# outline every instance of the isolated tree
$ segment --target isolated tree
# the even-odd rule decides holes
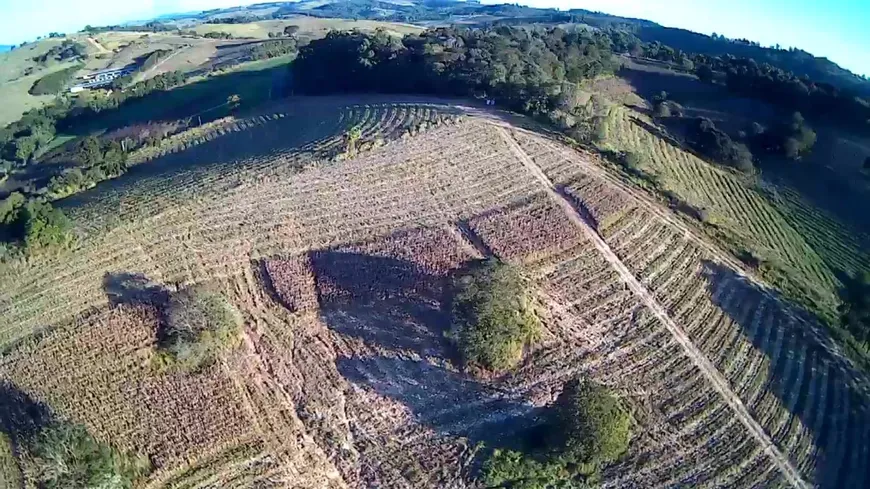
[[[551,423],[553,442],[556,451],[571,462],[598,465],[616,460],[627,451],[630,439],[632,420],[630,413],[619,398],[603,385],[575,378],[566,385],[551,410]]]
[[[241,101],[241,97],[237,94],[233,94],[229,96],[228,95],[226,103],[229,110],[233,112],[239,108]]]
[[[183,370],[194,371],[212,363],[225,351],[230,349],[240,342],[242,318],[238,310],[221,293],[209,286],[202,284],[183,288],[172,294],[163,312],[164,324],[158,346],[158,353],[155,359],[157,368],[178,368]]]
[[[473,265],[469,270],[454,277],[453,284],[454,295],[452,311],[453,325],[450,335],[457,344],[463,359],[468,365],[498,371],[515,367],[522,358],[524,347],[538,340],[540,336],[540,320],[534,311],[534,302],[529,282],[516,267],[492,258]]]
[[[357,145],[362,136],[362,131],[360,126],[354,126],[347,131],[344,136],[345,142],[345,150],[346,154],[352,156],[356,154],[357,149]]]
[[[705,64],[700,64],[697,68],[695,72],[700,81],[707,83],[711,83],[714,78],[714,72],[710,66]]]
[[[298,32],[299,30],[299,26],[295,25],[289,25],[291,26],[286,26],[283,31],[284,35],[287,36],[291,37],[295,36]]]

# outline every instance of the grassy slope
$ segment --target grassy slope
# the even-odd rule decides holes
[[[119,51],[111,55],[102,54],[81,34],[72,35],[71,38],[85,45],[91,55],[85,62],[85,70],[95,70],[113,66],[122,66],[132,62],[134,58],[145,55],[157,49],[182,50],[166,67],[186,71],[195,69],[217,53],[213,46],[221,42],[216,40],[183,38],[172,33],[117,32],[99,33],[93,37],[106,49]],[[43,106],[53,100],[54,96],[33,96],[27,93],[35,81],[53,71],[68,67],[70,63],[50,63],[45,67],[40,66],[31,59],[44,53],[53,46],[61,43],[63,39],[45,39],[5,53],[0,53],[0,101],[0,127],[18,119],[25,111]],[[358,29],[370,32],[382,27],[396,36],[419,32],[422,28],[406,24],[361,20],[312,18],[302,16],[284,20],[274,20],[243,24],[202,24],[192,29],[201,34],[212,32],[228,32],[237,37],[250,37],[267,40],[269,32],[282,32],[285,26],[294,25],[301,27],[297,36],[301,39],[311,39],[323,37],[332,29]],[[28,68],[34,68],[33,74],[24,77],[24,71]]]
[[[693,206],[708,209],[717,226],[720,241],[735,252],[742,248],[753,251],[770,263],[772,267],[765,277],[801,301],[811,301],[826,318],[833,318],[837,304],[836,291],[839,284],[833,272],[816,249],[810,245],[802,232],[794,227],[773,202],[748,179],[716,167],[704,161],[648,131],[642,124],[654,124],[648,117],[630,109],[618,108],[618,114],[609,128],[609,139],[606,144],[613,150],[634,152],[641,156],[646,170],[656,175],[661,183]]]
[[[759,271],[763,278],[780,289],[790,299],[802,305],[833,326],[838,324],[837,308],[841,274],[870,269],[869,236],[858,232],[831,211],[820,208],[794,188],[753,177],[736,174],[704,161],[663,137],[652,119],[636,108],[648,107],[648,103],[634,92],[645,80],[626,80],[619,77],[609,77],[584,86],[592,92],[603,95],[617,103],[616,114],[609,126],[605,150],[636,152],[641,157],[643,170],[653,175],[662,186],[695,207],[707,209],[711,217],[703,228],[719,244],[732,252],[751,251],[768,262]],[[870,368],[870,353],[837,327],[831,332],[844,346],[852,358],[865,368]],[[726,117],[731,112],[724,110],[716,113]],[[817,154],[811,163],[820,165]],[[728,124],[728,116],[720,122]]]
[[[73,63],[50,63],[44,68],[31,59],[42,54],[62,41],[55,39],[47,39],[0,54],[0,102],[0,127],[18,119],[26,111],[43,105],[53,100],[54,96],[32,96],[27,92],[37,80],[50,73],[71,66]],[[26,68],[33,68],[33,74],[25,75]]]
[[[202,24],[192,28],[200,35],[210,32],[225,32],[237,37],[251,37],[261,39],[268,39],[269,32],[282,32],[285,27],[294,25],[300,28],[297,36],[307,38],[317,38],[325,36],[330,30],[344,30],[359,29],[363,31],[373,31],[379,28],[383,28],[392,33],[399,36],[422,31],[423,28],[407,24],[362,20],[319,18],[315,18],[302,16],[283,20],[273,20],[242,24]]]

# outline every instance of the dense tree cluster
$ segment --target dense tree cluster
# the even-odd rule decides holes
[[[113,92],[110,96],[81,99],[59,99],[57,103],[25,113],[21,119],[0,130],[0,158],[23,165],[29,162],[38,149],[49,144],[59,130],[76,127],[87,122],[103,111],[117,108],[128,100],[142,97],[158,90],[166,90],[182,84],[186,77],[181,73],[176,71],[156,76],[146,81],[138,83],[122,91]]]
[[[302,48],[293,68],[295,85],[307,93],[324,93],[358,91],[430,93],[434,94],[484,97],[495,100],[512,109],[533,114],[545,114],[558,107],[558,99],[564,84],[577,82],[612,70],[609,37],[602,33],[579,30],[570,32],[560,29],[525,29],[504,26],[490,29],[440,28],[405,37],[401,41],[382,31],[371,35],[358,32],[335,32]]]
[[[202,35],[202,37],[212,39],[232,39],[235,37],[230,33],[219,31],[214,31],[212,32],[208,32]]]
[[[690,122],[687,133],[687,143],[695,150],[714,161],[737,169],[744,172],[752,171],[753,167],[752,154],[744,144],[733,141],[728,134],[717,128],[711,120],[704,118],[698,118]]]
[[[14,243],[23,248],[33,249],[62,245],[68,241],[71,224],[64,214],[59,210],[54,208],[48,203],[38,199],[27,199],[22,193],[14,192],[0,201],[0,239],[8,243]]]
[[[282,39],[263,42],[253,45],[250,49],[250,58],[253,60],[269,59],[295,53],[297,49],[297,44],[296,39]]]
[[[750,141],[756,151],[771,154],[781,155],[793,160],[799,159],[810,152],[815,144],[817,137],[813,129],[809,127],[801,114],[796,111],[788,122],[781,123],[769,128],[765,128],[757,124],[753,124],[749,132]]]
[[[796,48],[783,49],[778,46],[770,47],[762,47],[758,43],[743,39],[731,39],[715,34],[708,36],[682,29],[668,28],[657,25],[635,26],[622,26],[624,30],[629,30],[641,40],[647,43],[657,42],[685,52],[710,58],[740,58],[753,61],[759,65],[768,65],[785,72],[795,73],[798,78],[808,77],[819,82],[832,84],[847,90],[853,90],[863,96],[870,95],[870,84],[827,59],[816,57],[809,53]]]
[[[44,65],[48,60],[63,61],[74,59],[87,59],[87,54],[86,47],[82,44],[68,39],[63,41],[59,45],[53,46],[47,51],[41,55],[34,57],[33,61]]]
[[[703,81],[710,83],[715,81],[717,72],[723,74],[726,88],[736,93],[759,99],[791,111],[797,111],[811,118],[818,118],[866,133],[870,132],[870,101],[848,91],[839,89],[830,84],[814,81],[777,67],[748,58],[738,58],[732,55],[713,57],[701,54],[691,54],[656,42],[642,46],[643,56],[680,65],[687,71],[692,71]],[[626,34],[610,32],[612,36],[622,39]],[[622,44],[633,42],[624,40]]]
[[[852,277],[848,277],[841,292],[841,303],[839,310],[842,326],[848,331],[852,333],[854,337],[866,347],[870,345],[870,272],[859,273]]]
[[[66,90],[67,86],[81,68],[81,65],[75,65],[70,67],[57,71],[51,73],[41,78],[35,82],[29,90],[30,95],[54,95],[59,94]]]

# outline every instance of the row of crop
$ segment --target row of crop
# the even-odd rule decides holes
[[[217,369],[209,369],[196,375],[160,375],[151,370],[148,364],[149,351],[156,340],[157,318],[154,310],[143,308],[121,307],[54,331],[39,341],[18,349],[0,369],[0,376],[49,405],[56,414],[85,425],[98,439],[109,440],[122,449],[148,455],[157,468],[170,467],[204,450],[233,443],[252,428],[241,407],[234,399],[233,390],[227,378]]]
[[[770,322],[774,317],[766,311],[766,301],[759,301],[761,294],[738,293],[740,279],[721,279],[725,286],[700,279],[698,272],[702,267],[695,264],[695,273],[687,273],[683,265],[666,268],[671,281],[677,284],[675,289],[665,281],[649,281],[658,296],[665,300],[670,297],[669,308],[682,323],[689,325],[689,332],[694,335],[707,331],[696,339],[699,345],[730,380],[735,389],[752,409],[760,423],[768,429],[775,442],[794,460],[796,465],[812,480],[817,465],[819,448],[813,439],[810,422],[815,417],[832,415],[817,411],[814,393],[819,390],[819,379],[811,374],[820,361],[815,354],[805,359],[807,339],[788,335],[791,340],[790,344],[779,335],[779,340],[775,339],[780,328],[789,326],[781,321]],[[714,308],[706,294],[696,291],[708,289],[720,299]],[[719,312],[720,321],[715,321],[710,315],[720,308],[729,311],[725,313]],[[694,256],[683,262],[690,266],[701,257]],[[648,277],[651,271],[649,267],[638,273],[642,277]],[[786,363],[781,372],[777,373],[777,362]],[[765,389],[775,388],[779,394],[773,394]],[[796,349],[797,354],[782,355]],[[756,399],[766,401],[758,405]]]

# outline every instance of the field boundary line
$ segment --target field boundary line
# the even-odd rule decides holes
[[[615,269],[622,279],[636,295],[665,326],[691,359],[754,437],[793,487],[800,489],[807,489],[811,487],[772,441],[763,428],[751,415],[739,397],[731,388],[727,380],[691,340],[682,328],[675,323],[658,302],[621,261],[602,238],[583,218],[571,202],[558,191],[552,182],[503,127],[495,127],[510,149],[521,162],[539,181],[550,198],[564,210],[569,220],[583,231],[609,264]]]

